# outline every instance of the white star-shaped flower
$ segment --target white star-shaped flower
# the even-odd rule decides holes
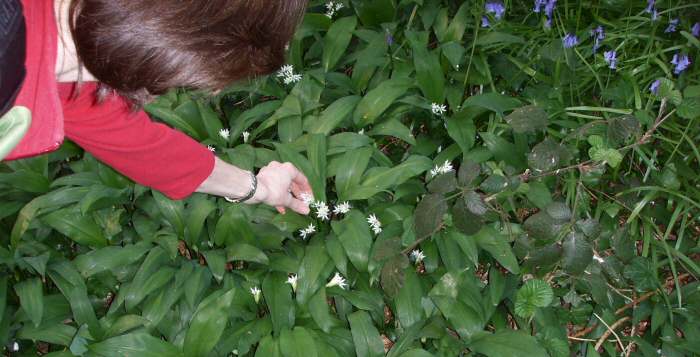
[[[317,218],[321,219],[322,220],[329,220],[330,218],[330,210],[326,203],[321,201],[315,203],[315,207],[317,211]]]
[[[343,202],[341,203],[336,205],[333,211],[333,213],[337,215],[340,214],[345,214],[349,212],[351,208],[349,202]]]
[[[294,69],[292,65],[283,65],[277,73],[277,77],[281,77],[280,78],[289,76],[293,74],[293,71]]]
[[[415,264],[419,264],[421,262],[425,259],[425,255],[424,254],[421,250],[416,249],[411,252],[411,259],[413,259],[415,263]]]
[[[222,128],[224,129],[220,129],[218,133],[220,137],[221,137],[225,140],[228,140],[230,136],[230,130],[226,128]]]
[[[243,138],[243,142],[246,143],[248,142],[250,136],[250,132],[246,131],[245,130],[242,134]]]
[[[252,294],[257,305],[259,302],[262,295],[261,290],[256,286],[250,289],[251,294]]]
[[[446,105],[443,104],[433,103],[431,105],[431,110],[433,114],[438,115],[444,115],[446,113],[447,109]]]
[[[371,214],[367,219],[367,221],[375,235],[376,235],[382,232],[381,223],[378,219],[375,214]]]
[[[216,152],[216,150],[212,145],[208,145],[207,148],[208,150],[212,152]]]
[[[430,173],[432,177],[442,174],[445,174],[453,171],[454,169],[451,163],[447,159],[443,165],[437,165],[432,169],[431,169]]]
[[[348,287],[346,280],[340,273],[336,272],[334,276],[331,280],[331,281],[326,284],[326,287],[331,287],[338,286],[342,289],[346,289],[347,285]]]
[[[313,196],[309,193],[304,192],[306,193],[301,193],[301,200],[307,205],[313,205],[314,201]]]
[[[297,286],[298,276],[295,274],[293,274],[289,276],[286,282],[286,283],[290,284],[294,292],[296,292]]]
[[[312,223],[307,227],[305,228],[300,230],[299,233],[302,238],[305,239],[309,236],[316,232],[316,228],[314,224]]]

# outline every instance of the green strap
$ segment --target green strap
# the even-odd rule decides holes
[[[31,113],[27,108],[19,106],[15,106],[3,116],[0,119],[0,161],[2,160],[17,146],[28,130],[31,124]]]

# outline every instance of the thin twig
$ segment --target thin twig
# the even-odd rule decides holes
[[[599,319],[602,324],[606,326],[607,330],[598,340],[594,348],[597,351],[609,336],[612,334],[614,335],[621,349],[625,349],[619,336],[615,331],[615,329],[631,318],[628,315],[618,320],[611,326],[606,323],[600,316],[595,313],[593,314]]]

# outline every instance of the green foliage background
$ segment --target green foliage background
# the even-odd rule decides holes
[[[149,113],[215,149],[221,158],[247,169],[258,169],[273,160],[292,162],[310,178],[317,199],[332,205],[349,200],[353,210],[324,221],[314,216],[280,215],[268,207],[237,205],[199,194],[178,202],[131,182],[70,143],[50,155],[0,165],[0,342],[8,355],[68,356],[461,356],[687,356],[700,354],[700,285],[698,208],[700,85],[696,63],[680,75],[673,74],[672,56],[681,52],[700,59],[700,43],[689,30],[700,17],[700,5],[692,1],[658,1],[659,20],[652,22],[643,1],[559,1],[550,29],[529,1],[507,1],[503,20],[487,15],[492,27],[481,27],[484,3],[476,1],[402,0],[352,0],[329,19],[322,2],[314,1],[289,48],[289,61],[303,79],[287,86],[276,75],[235,86],[211,99],[197,92],[173,91],[147,107]],[[594,54],[590,31],[601,24],[607,32],[601,48]],[[561,39],[567,33],[577,33],[581,44],[565,50]],[[348,289],[326,285],[337,271],[348,280]],[[618,69],[609,69],[602,51],[617,50]],[[375,236],[366,220],[373,213],[381,222],[383,231]],[[448,161],[456,170],[433,177],[430,171]],[[303,240],[298,231],[314,223],[318,232]],[[677,32],[663,33],[671,18],[680,18]],[[447,105],[445,115],[431,113],[432,103]],[[420,263],[410,257],[415,248],[426,256]],[[296,289],[286,282],[291,273],[299,275]],[[250,289],[258,287],[263,295],[257,304]],[[231,129],[228,140],[217,134],[222,127]],[[647,88],[661,78],[657,94]]]

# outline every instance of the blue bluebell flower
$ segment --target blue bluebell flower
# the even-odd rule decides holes
[[[605,32],[603,27],[602,26],[598,26],[592,30],[591,31],[591,36],[594,39],[593,52],[596,53],[600,46],[600,42],[604,39],[605,39]]]
[[[547,0],[535,0],[535,4],[534,7],[533,12],[538,13],[540,13],[542,8],[547,2]]]
[[[610,51],[605,51],[604,54],[604,59],[608,64],[610,69],[616,69],[617,60],[616,55],[616,51],[612,50]]]
[[[655,10],[655,0],[648,0],[647,3],[648,3],[647,6],[644,11],[647,13],[653,13]]]
[[[697,22],[692,26],[691,31],[692,35],[696,37],[700,37],[700,22]]]
[[[659,16],[658,11],[654,8],[651,14],[651,20],[655,22],[656,21],[658,20]]]
[[[678,25],[680,21],[676,18],[677,19],[671,19],[668,26],[665,30],[664,32],[667,33],[676,32],[677,30],[677,25]]]
[[[503,16],[506,10],[504,5],[502,2],[498,1],[493,1],[491,2],[487,2],[485,5],[485,9],[486,13],[493,14],[495,19],[500,20]]]
[[[658,79],[653,82],[652,83],[649,89],[653,94],[658,95],[658,91],[661,83],[660,79]]]
[[[549,18],[551,19],[553,12],[556,7],[556,4],[557,0],[548,0],[546,4],[544,9],[545,11],[545,15]]]
[[[482,16],[481,21],[481,27],[486,28],[490,27],[490,22],[487,16]]]
[[[567,33],[565,37],[562,40],[564,48],[572,48],[578,45],[579,41],[578,37],[575,34]]]
[[[691,63],[690,58],[685,54],[675,54],[672,59],[671,64],[675,65],[674,72],[677,75],[681,73],[689,67]]]
[[[394,43],[394,39],[393,35],[389,32],[387,30],[386,35],[386,43],[390,46],[392,46]]]

